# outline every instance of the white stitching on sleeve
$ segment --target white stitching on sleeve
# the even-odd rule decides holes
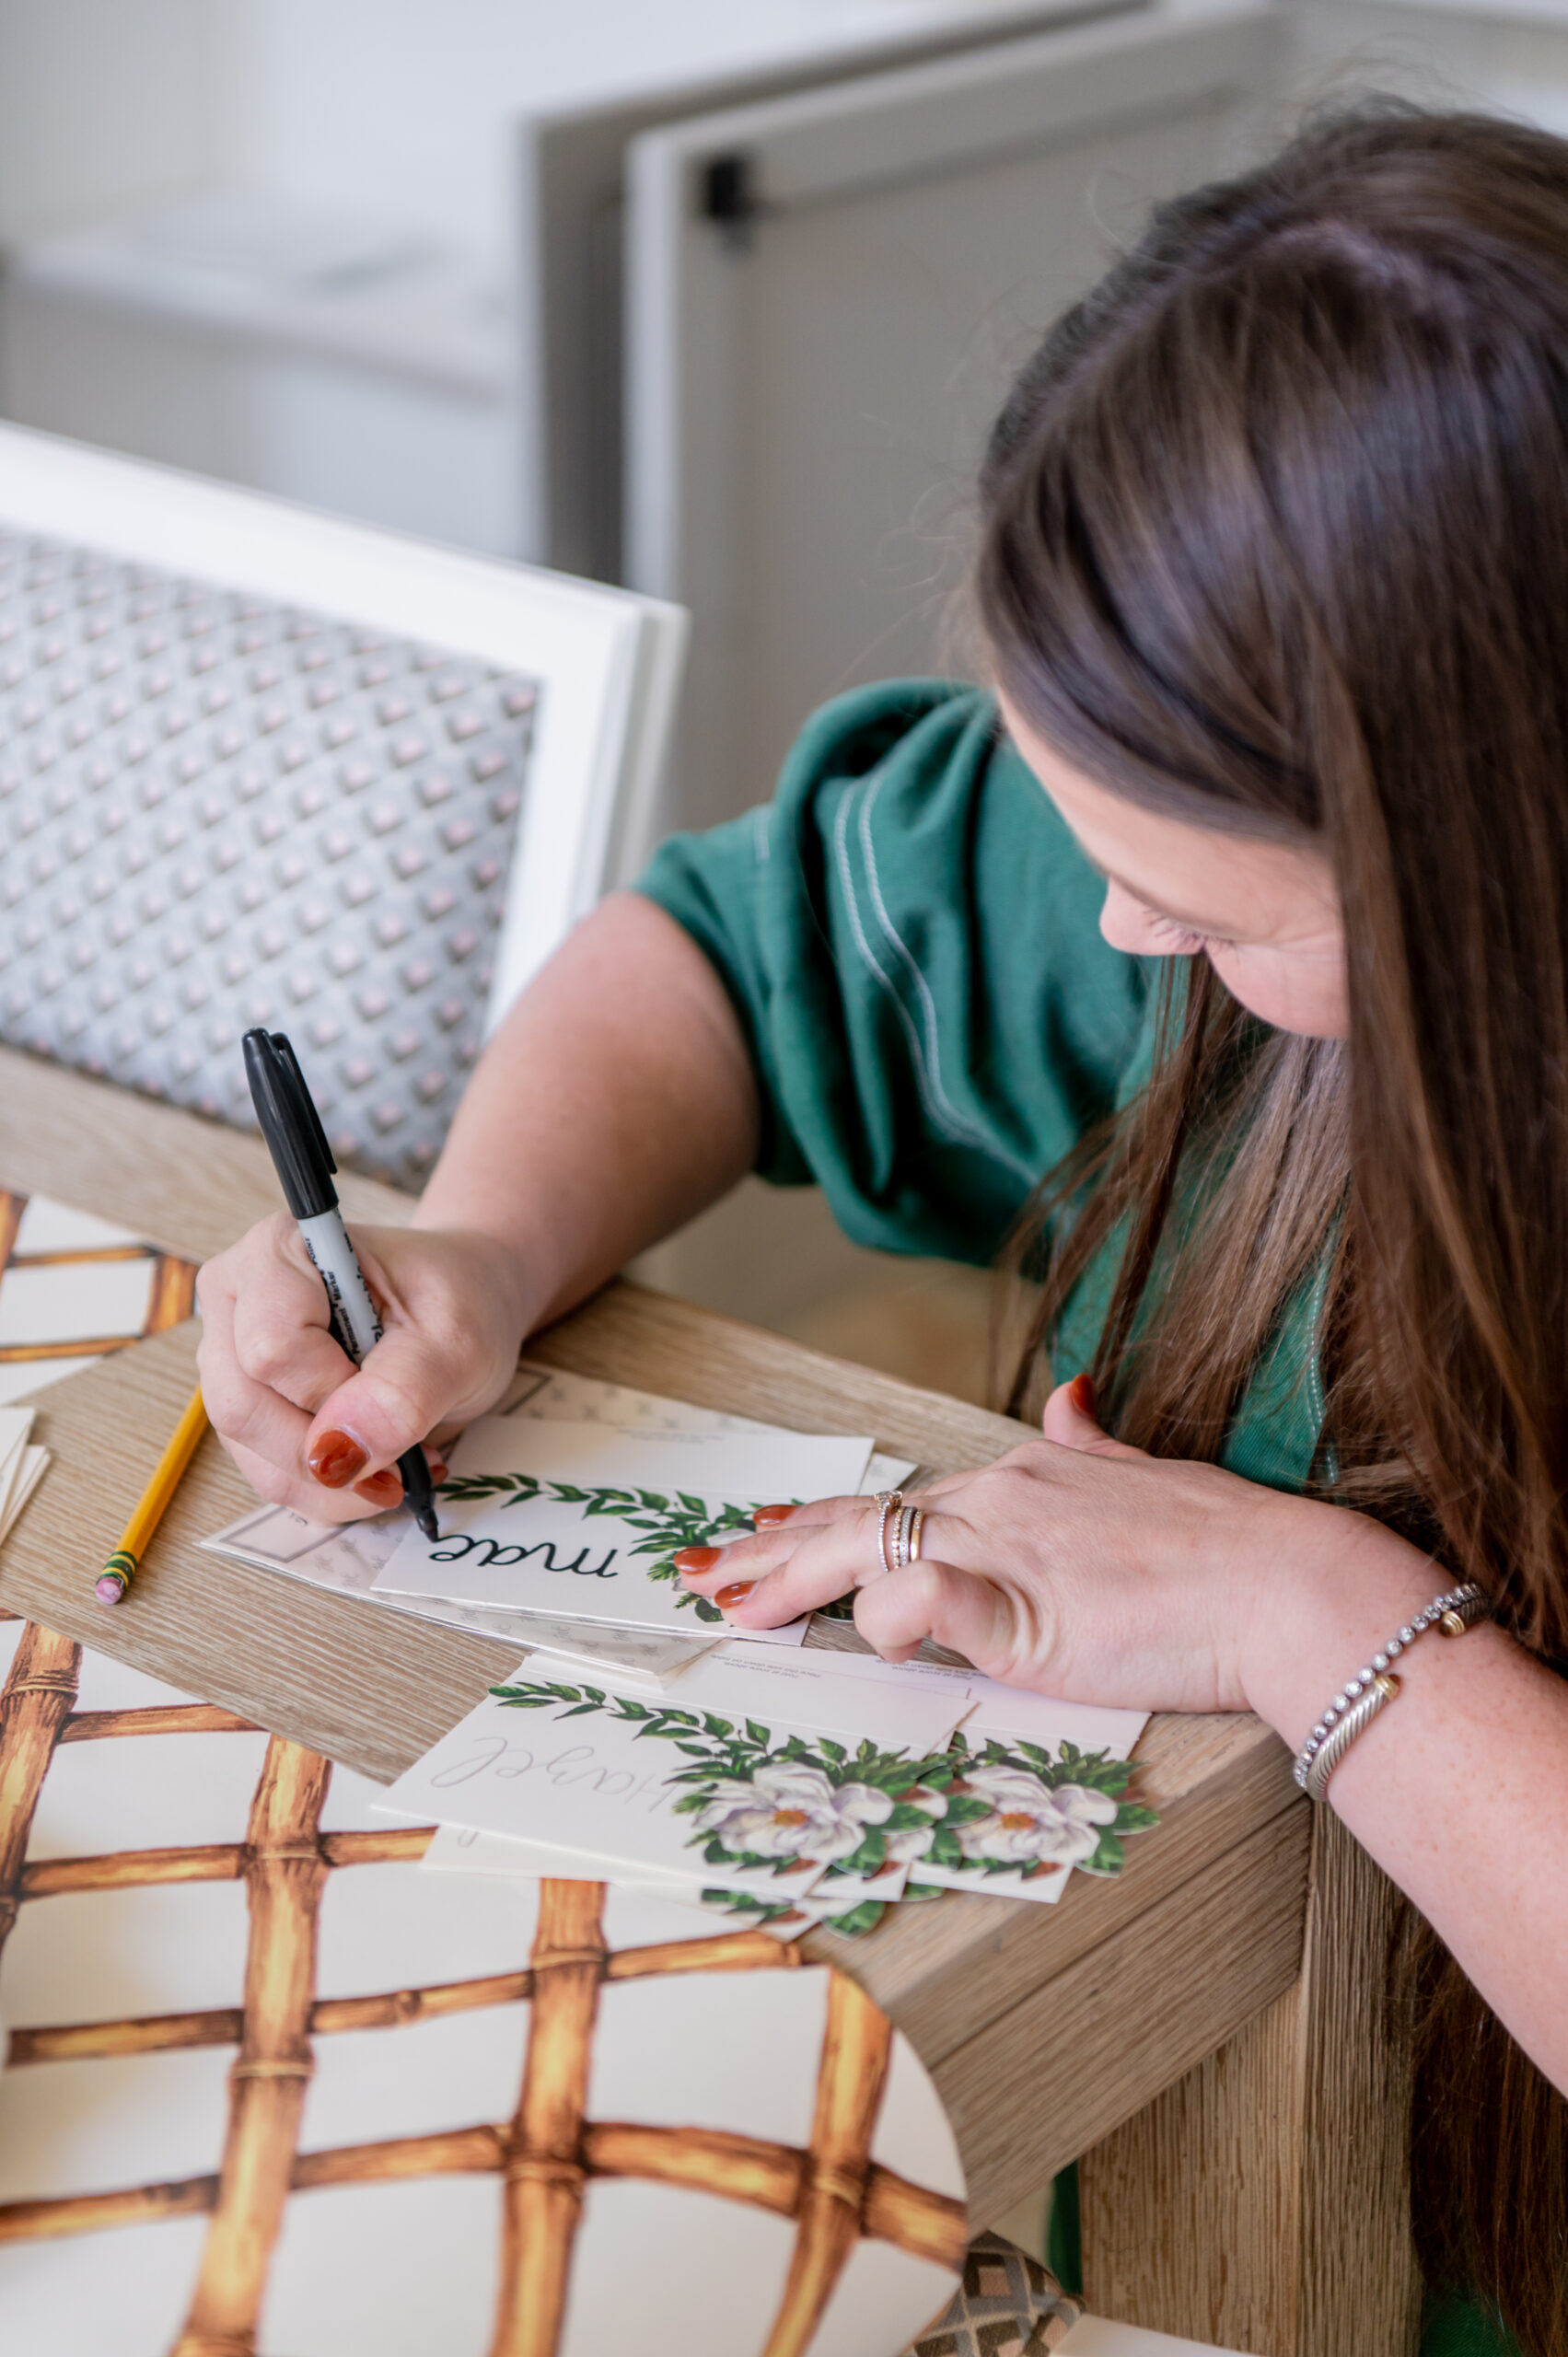
[[[887,773],[883,771],[868,780],[863,798],[858,830],[871,899],[882,933],[913,981],[923,1011],[930,1093],[934,1103],[945,1116],[948,1133],[977,1144],[1032,1185],[1039,1173],[953,1106],[941,1078],[937,1012],[934,996],[919,964],[894,926],[881,891],[871,835],[871,815]]]
[[[847,829],[854,791],[843,795],[834,827],[835,859],[857,946],[865,966],[887,993],[908,1037],[917,1089],[928,1120],[952,1142],[978,1147],[1032,1184],[1036,1173],[997,1147],[985,1132],[958,1112],[929,1072],[919,1028],[901,998],[893,979],[876,957],[862,923],[848,851]],[[873,873],[870,887],[885,930],[912,967],[913,961],[890,927]],[[915,968],[916,977],[929,1000],[924,981]],[[862,838],[866,841],[863,819]]]

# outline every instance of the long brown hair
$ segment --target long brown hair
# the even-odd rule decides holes
[[[1517,125],[1378,103],[1312,125],[1269,165],[1160,207],[1136,248],[1055,329],[1019,378],[996,427],[983,475],[978,606],[998,679],[1029,725],[1085,772],[1151,810],[1326,850],[1344,912],[1352,1031],[1344,1045],[1273,1035],[1243,1013],[1203,962],[1167,986],[1161,1052],[1137,1104],[1045,1182],[1017,1247],[1044,1282],[1012,1405],[1027,1402],[1080,1276],[1108,1248],[1121,1258],[1095,1376],[1120,1435],[1166,1455],[1216,1456],[1259,1353],[1300,1286],[1316,1282],[1327,1414],[1314,1486],[1384,1515],[1455,1573],[1481,1579],[1521,1643],[1568,1666],[1568,145]],[[1421,1941],[1416,2219],[1429,2272],[1491,2293],[1531,2357],[1568,2357],[1568,2107],[1512,2042],[1429,1933]]]

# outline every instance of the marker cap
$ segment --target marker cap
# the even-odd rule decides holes
[[[258,1028],[245,1033],[242,1043],[248,1081],[256,1113],[292,1215],[297,1220],[311,1218],[336,1208],[338,1198],[331,1182],[336,1167],[318,1114],[287,1036]]]

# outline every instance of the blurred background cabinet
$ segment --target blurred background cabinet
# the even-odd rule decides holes
[[[1145,9],[646,132],[632,144],[627,179],[627,401],[623,540],[627,581],[688,606],[693,623],[684,736],[668,803],[676,824],[708,824],[764,796],[804,714],[830,692],[876,677],[968,668],[958,604],[975,470],[1005,387],[1049,322],[1102,270],[1156,199],[1206,179],[1240,156],[1245,131],[1279,56],[1280,12],[1252,0],[1216,0],[1205,7]]]

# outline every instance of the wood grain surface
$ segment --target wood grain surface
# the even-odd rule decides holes
[[[1411,2357],[1419,2340],[1421,2286],[1409,2224],[1409,2058],[1388,2001],[1394,1890],[1331,1813],[1322,1808],[1313,1821],[1306,1966],[1264,2013],[1085,2156],[1080,2170],[1086,2293],[1095,2310],[1261,2357]]]
[[[904,2030],[933,2071],[958,2132],[977,2226],[1032,2193],[1048,2172],[1126,2120],[1276,2001],[1300,1966],[1308,1818],[1278,1740],[1252,1719],[1170,1718],[1154,1721],[1139,1748],[1142,1792],[1163,1815],[1158,1830],[1130,1842],[1124,1873],[1104,1883],[1077,1878],[1056,1907],[964,1895],[890,1912],[877,1933],[853,1945],[813,1933],[807,1950],[850,1972]],[[124,1605],[101,1608],[92,1585],[180,1411],[193,1378],[194,1329],[159,1336],[41,1394],[39,1434],[57,1457],[0,1559],[0,1603],[383,1781],[402,1771],[515,1664],[517,1650],[202,1553],[196,1544],[253,1502],[214,1437],[205,1438]],[[987,1461],[1021,1435],[1010,1422],[628,1284],[615,1284],[529,1345],[548,1363],[813,1431],[865,1432],[933,1474]],[[0,1184],[51,1195],[132,1227],[169,1251],[210,1255],[278,1203],[261,1142],[0,1051],[6,1111],[0,1141]],[[350,1219],[406,1220],[409,1200],[363,1180],[343,1185]]]
[[[971,2217],[1000,2215],[1019,2180],[1043,2184],[1163,2084],[1178,2079],[1213,2049],[1212,2023],[1219,2013],[1245,2022],[1294,1984],[1299,1972],[1310,1829],[1296,1811],[1225,1852],[1214,1865],[1061,1970],[1050,1972],[1016,2006],[935,2062],[933,2073],[967,2161]],[[1164,2214],[1165,2183],[1156,2174],[1124,2202],[1134,2237],[1152,2213]],[[1095,2311],[1127,2320],[1128,2306],[1100,2300],[1097,2288],[1090,2295]],[[1037,2071],[1018,2069],[1022,2055],[1039,2057]]]

